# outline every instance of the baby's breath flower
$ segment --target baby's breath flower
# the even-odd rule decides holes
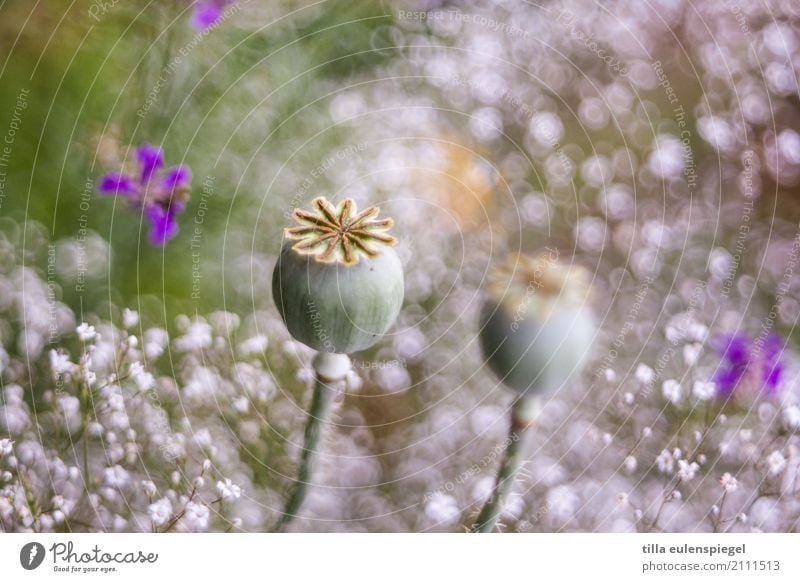
[[[104,470],[104,483],[109,487],[120,488],[128,484],[130,477],[128,471],[119,465],[115,465]]]
[[[175,340],[175,349],[182,352],[188,352],[206,349],[211,347],[213,339],[211,326],[203,320],[195,320],[189,327],[185,334]]]
[[[687,366],[693,366],[698,360],[703,350],[702,344],[698,343],[684,345],[683,350],[682,349],[684,362]]]
[[[738,483],[737,479],[732,476],[728,471],[722,475],[720,479],[720,483],[724,490],[729,493],[736,491],[738,487]]]
[[[153,375],[145,370],[143,366],[140,362],[132,362],[129,372],[140,391],[145,392],[151,389],[155,384],[155,379]]]
[[[782,473],[785,469],[787,465],[787,462],[784,456],[779,450],[775,450],[766,459],[769,470],[769,472],[772,476],[776,476]]]
[[[681,402],[682,396],[682,387],[675,379],[669,379],[664,382],[662,386],[662,393],[665,399],[671,402],[672,404],[677,405]]]
[[[172,504],[169,498],[165,497],[155,502],[150,504],[147,509],[148,515],[154,525],[158,527],[165,525],[171,518],[173,510]]]
[[[670,452],[666,450],[662,450],[656,459],[656,464],[659,472],[666,474],[670,474],[673,472],[674,466],[675,461],[673,456]]]
[[[153,481],[149,480],[142,480],[141,485],[144,491],[148,498],[152,498],[157,492],[157,488]]]
[[[684,482],[688,482],[694,479],[700,467],[695,461],[690,463],[686,460],[680,459],[678,462],[678,475],[680,480]]]
[[[207,529],[209,524],[209,517],[210,513],[208,507],[202,504],[194,502],[188,502],[185,509],[184,520],[187,529],[191,531],[203,531]]]
[[[655,377],[655,373],[653,369],[649,366],[641,362],[637,367],[635,373],[635,377],[640,383],[645,385],[649,384],[653,381]]]
[[[0,439],[0,458],[7,456],[11,454],[13,450],[13,444],[15,443],[8,438],[3,438],[5,439]]]
[[[76,329],[76,333],[81,341],[86,342],[91,341],[97,338],[97,333],[94,327],[84,322],[79,325]]]
[[[69,355],[54,350],[50,350],[49,355],[50,364],[53,374],[56,378],[62,375],[71,373],[74,368],[74,364],[69,359]]]
[[[699,380],[694,382],[693,389],[693,394],[698,400],[705,401],[709,400],[714,397],[716,390],[716,385],[710,381],[701,381]]]
[[[156,359],[164,353],[168,340],[168,335],[165,330],[158,328],[151,328],[145,332],[143,340],[144,350],[145,356],[149,359]]]
[[[139,316],[138,312],[125,308],[122,313],[123,321],[123,326],[127,329],[134,327],[138,324],[139,320]]]
[[[238,350],[240,355],[244,357],[263,354],[266,350],[268,346],[268,339],[265,335],[259,334],[244,341],[240,344]]]
[[[231,479],[224,479],[224,481],[217,481],[216,487],[222,499],[237,499],[241,496],[242,492],[241,488],[237,485],[232,483]]]
[[[796,430],[800,429],[800,406],[792,405],[785,408],[783,412],[783,417],[785,425],[791,430]]]

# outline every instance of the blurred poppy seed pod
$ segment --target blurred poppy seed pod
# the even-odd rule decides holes
[[[396,239],[385,232],[393,226],[392,218],[377,219],[379,208],[371,207],[359,213],[353,200],[345,199],[336,207],[321,196],[312,202],[313,211],[296,209],[292,216],[300,225],[285,230],[286,240],[273,273],[273,296],[277,307],[288,329],[294,338],[318,351],[346,354],[369,348],[387,331],[398,315],[404,297],[404,281],[402,265],[392,246],[396,244]]]
[[[489,289],[489,296],[482,309],[480,320],[480,341],[486,362],[505,384],[523,396],[546,396],[558,389],[573,372],[580,371],[590,348],[595,327],[588,305],[589,286],[588,273],[581,267],[559,263],[557,251],[548,249],[533,258],[515,254],[493,274]],[[532,403],[531,415],[536,412]]]

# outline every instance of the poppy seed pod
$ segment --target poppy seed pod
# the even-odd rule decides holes
[[[581,267],[559,264],[557,252],[549,250],[533,258],[515,254],[502,266],[495,271],[480,318],[480,341],[485,359],[491,368],[507,386],[524,396],[546,396],[559,388],[573,372],[580,370],[589,351],[595,327],[587,303],[589,291],[588,274]]]
[[[393,249],[396,239],[385,232],[394,224],[390,218],[376,219],[380,209],[371,207],[359,213],[353,200],[345,199],[336,207],[320,196],[312,202],[313,211],[295,210],[292,217],[301,225],[286,229],[286,240],[273,273],[273,296],[277,307],[288,329],[294,338],[318,351],[346,354],[368,348],[377,342],[392,324],[398,315],[404,297],[404,282],[401,262]]]

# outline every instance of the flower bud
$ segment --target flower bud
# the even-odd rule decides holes
[[[296,209],[292,216],[301,225],[286,229],[286,239],[273,274],[273,296],[277,307],[289,331],[296,340],[319,351],[345,354],[365,349],[376,343],[392,324],[398,315],[404,297],[404,280],[401,262],[392,248],[397,239],[385,233],[394,223],[390,218],[376,219],[380,209],[372,207],[358,213],[354,201],[345,198],[336,208],[323,197],[313,200],[313,212]]]
[[[506,385],[522,395],[548,395],[561,387],[571,374],[581,369],[590,348],[595,327],[587,304],[589,289],[587,273],[581,267],[559,264],[557,252],[549,250],[532,258],[515,254],[502,266],[495,271],[480,318],[480,341],[487,364]]]

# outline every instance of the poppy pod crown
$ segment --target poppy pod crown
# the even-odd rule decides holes
[[[547,394],[558,390],[573,373],[581,369],[590,348],[594,325],[588,307],[590,289],[588,273],[582,268],[560,262],[556,251],[548,249],[534,256],[512,255],[493,272],[480,320],[479,336],[486,362],[504,384],[521,394]]]
[[[391,218],[378,219],[379,207],[371,207],[358,213],[354,200],[346,199],[335,206],[324,198],[315,198],[311,210],[296,209],[292,215],[298,225],[285,229],[286,239],[273,274],[273,297],[283,319],[294,338],[319,351],[345,354],[365,349],[376,343],[396,319],[404,297],[404,281],[402,265],[393,248],[397,240],[386,232],[394,225]]]

